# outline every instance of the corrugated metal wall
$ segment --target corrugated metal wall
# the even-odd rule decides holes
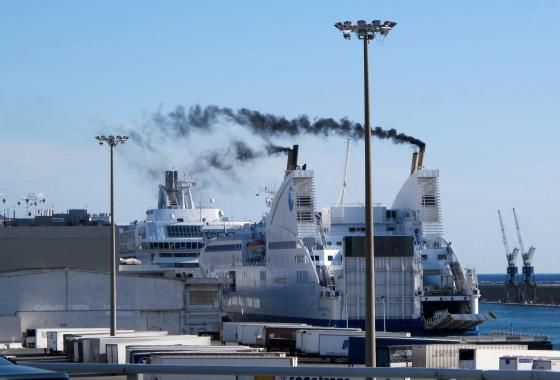
[[[386,314],[387,318],[409,319],[413,316],[418,316],[419,310],[419,303],[414,294],[415,290],[418,286],[418,280],[413,257],[376,257],[375,261],[376,303],[376,317],[383,318],[383,302],[380,298],[386,296]],[[348,319],[363,319],[365,303],[365,258],[359,257],[345,257],[346,281],[346,290],[348,306]]]

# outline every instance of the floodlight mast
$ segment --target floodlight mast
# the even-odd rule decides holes
[[[365,359],[367,367],[376,367],[375,316],[375,279],[374,256],[374,241],[372,195],[371,143],[371,134],[369,100],[368,41],[373,40],[377,34],[385,37],[394,26],[396,26],[396,22],[390,21],[385,21],[382,25],[380,20],[375,20],[370,23],[360,19],[355,25],[351,21],[337,22],[334,26],[342,32],[345,39],[351,39],[351,33],[354,33],[359,39],[364,41],[364,114],[365,118],[364,123],[365,155],[365,204],[366,210],[365,215],[366,221],[366,249],[365,253],[366,263],[366,289],[365,293],[366,297],[366,355]]]
[[[114,191],[113,168],[113,155],[114,147],[119,144],[124,144],[129,138],[128,136],[112,135],[107,136],[103,135],[94,137],[100,145],[104,145],[106,143],[110,148],[110,224],[111,228],[110,257],[111,262],[110,263],[110,335],[115,337],[117,328],[116,303],[116,298],[117,294],[116,289],[116,229],[114,209]]]

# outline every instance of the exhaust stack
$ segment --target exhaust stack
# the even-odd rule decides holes
[[[410,174],[413,175],[417,167],[418,152],[414,152],[412,156],[411,170]]]
[[[417,168],[421,168],[423,167],[423,163],[425,150],[425,144],[424,144],[420,146],[420,148],[417,161]]]
[[[287,167],[286,171],[296,170],[297,168],[298,155],[299,145],[295,144],[297,145],[293,145],[292,149],[289,150],[288,154]]]

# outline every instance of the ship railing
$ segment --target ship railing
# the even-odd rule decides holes
[[[519,371],[515,370],[491,370],[405,367],[379,367],[375,368],[338,366],[329,367],[313,365],[302,367],[287,367],[248,365],[244,366],[193,365],[130,364],[76,363],[59,363],[30,361],[24,362],[19,360],[18,364],[49,370],[62,371],[74,375],[92,375],[103,376],[116,375],[125,376],[129,380],[145,379],[144,375],[202,375],[217,376],[221,375],[230,376],[276,376],[288,378],[317,378],[321,376],[329,378],[413,378],[436,379],[473,379],[477,380],[500,379],[558,379],[558,372],[538,370]]]
[[[525,333],[516,331],[508,330],[500,330],[494,329],[496,330],[492,330],[491,336],[502,336],[521,337],[539,337],[539,335],[535,334]]]
[[[464,295],[462,289],[456,289],[452,290],[450,289],[448,290],[434,289],[432,290],[424,290],[423,295],[426,296],[457,296]]]

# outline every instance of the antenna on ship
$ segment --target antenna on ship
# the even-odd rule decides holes
[[[358,198],[352,193],[348,187],[347,178],[348,171],[349,153],[349,148],[351,140],[349,138],[346,142],[345,163],[344,168],[343,181],[341,189],[336,204],[339,208],[344,205],[344,199],[346,192],[350,193],[354,199],[358,204],[362,205]]]
[[[342,187],[337,200],[337,206],[342,206],[344,202],[345,190],[346,192],[347,184],[347,171],[348,167],[349,151],[350,140],[349,138],[346,142],[345,162]]]

